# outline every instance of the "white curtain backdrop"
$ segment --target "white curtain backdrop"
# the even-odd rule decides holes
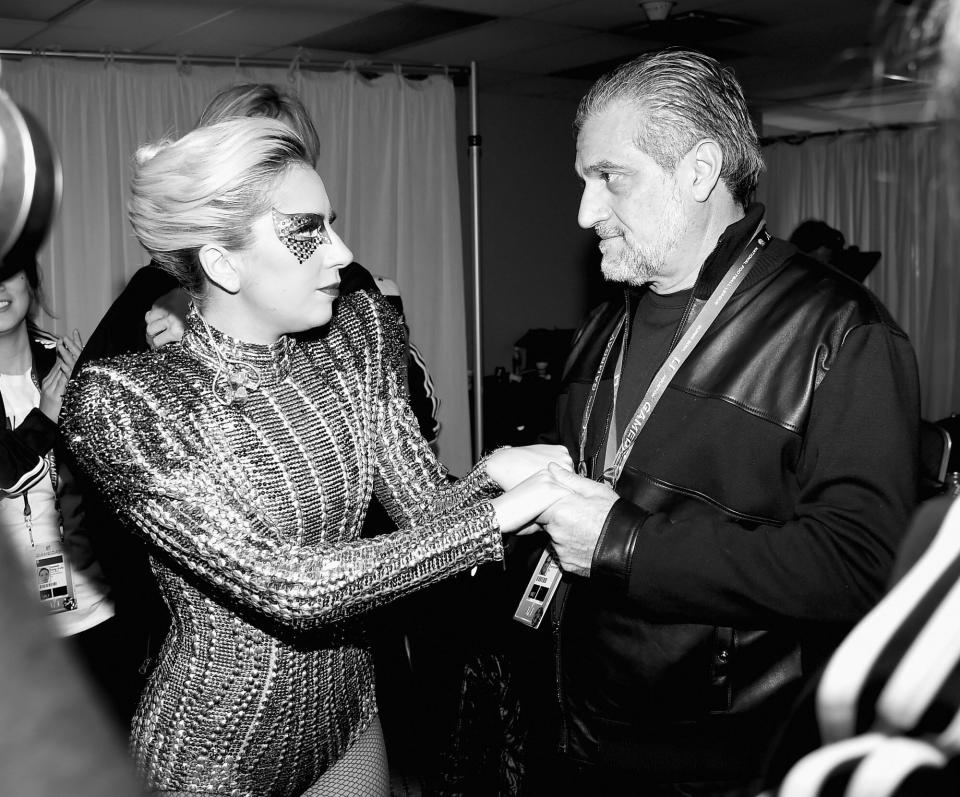
[[[866,280],[913,342],[919,363],[924,417],[934,420],[960,410],[960,370],[956,348],[960,338],[960,264],[958,260],[958,220],[951,212],[940,149],[942,132],[933,126],[811,139],[797,146],[780,142],[764,147],[767,170],[760,183],[757,199],[766,205],[769,228],[774,234],[787,239],[800,221],[819,218],[842,232],[848,245],[882,252],[881,260]]]
[[[0,87],[37,116],[49,132],[63,160],[64,196],[60,216],[41,258],[47,299],[56,317],[40,319],[44,327],[60,334],[77,327],[86,338],[131,274],[148,260],[132,233],[124,213],[129,193],[131,155],[139,144],[189,132],[207,101],[219,90],[239,82],[271,82],[300,97],[316,121],[322,146],[318,168],[338,215],[338,228],[359,262],[373,272],[393,279],[400,287],[413,340],[423,352],[441,399],[440,457],[453,472],[463,474],[470,466],[470,450],[465,313],[456,146],[454,86],[441,75],[410,81],[397,72],[369,80],[353,72],[323,73],[295,70],[83,62],[37,57],[2,63]]]

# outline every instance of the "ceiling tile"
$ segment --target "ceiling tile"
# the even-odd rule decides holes
[[[469,11],[497,16],[510,17],[519,17],[563,4],[564,0],[421,0],[421,4],[426,5],[451,9]]]
[[[237,3],[228,6],[207,0],[192,2],[188,0],[139,0],[132,2],[125,0],[97,0],[80,7],[63,18],[62,23],[72,28],[84,28],[98,31],[107,36],[142,41],[145,37],[151,41],[182,32],[225,14],[232,14]]]
[[[3,17],[0,21],[0,25],[5,24],[8,19],[38,20],[47,21],[60,14],[75,4],[77,0],[3,0],[1,12]]]
[[[519,51],[499,58],[490,59],[485,65],[506,68],[528,73],[544,75],[581,65],[614,59],[627,60],[638,52],[638,43],[635,39],[610,34],[588,33],[574,40],[561,42],[538,48]]]
[[[28,49],[51,50],[105,51],[118,52],[136,52],[153,41],[155,37],[154,32],[148,28],[126,34],[119,38],[113,32],[92,28],[78,28],[59,24],[48,27],[26,40],[21,46]],[[118,47],[118,41],[123,43]]]
[[[558,42],[575,40],[584,33],[576,28],[546,24],[523,19],[502,19],[420,44],[388,51],[382,55],[393,58],[408,59],[440,63],[461,64],[469,60],[481,62],[527,49],[547,46]]]
[[[363,9],[351,4],[340,7],[306,8],[290,8],[282,10],[247,7],[217,18],[182,33],[156,41],[148,50],[152,52],[189,52],[214,55],[249,55],[291,45],[310,33],[320,33],[348,23],[363,15]],[[384,8],[382,0],[366,4],[370,12]]]
[[[371,54],[394,49],[417,42],[453,35],[491,20],[488,15],[408,4],[380,12],[312,36],[301,37],[297,44],[322,49],[359,50]]]
[[[23,43],[43,30],[46,26],[45,22],[29,21],[25,20],[0,18],[0,48],[9,49],[25,48]]]

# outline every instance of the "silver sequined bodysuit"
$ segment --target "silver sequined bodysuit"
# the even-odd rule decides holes
[[[244,344],[212,331],[222,353],[256,366],[263,382],[242,405],[223,406],[210,393],[218,361],[206,331],[192,311],[182,345],[93,363],[71,383],[61,419],[68,444],[111,506],[151,543],[153,567],[173,617],[173,625],[133,723],[131,746],[151,790],[256,797],[298,795],[344,752],[376,714],[372,665],[360,613],[444,576],[502,556],[501,539],[488,497],[496,490],[482,465],[453,485],[420,436],[404,394],[404,334],[390,308],[380,299],[361,292],[342,299],[325,340],[307,343],[284,339],[271,347]],[[375,493],[402,530],[370,539],[357,539],[370,494]]]

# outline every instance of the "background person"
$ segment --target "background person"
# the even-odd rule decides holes
[[[56,168],[47,148],[37,155],[37,148],[48,147],[36,131],[33,140],[11,147],[15,154],[32,147],[33,185],[20,197],[3,197],[11,208],[29,207],[30,215],[15,220],[25,226],[19,234],[2,236],[9,247],[0,254],[0,413],[5,421],[0,434],[0,531],[15,551],[22,570],[21,579],[38,605],[43,606],[56,633],[67,641],[118,717],[122,718],[133,688],[124,666],[122,636],[115,621],[112,601],[90,535],[81,494],[72,488],[72,476],[64,464],[58,421],[63,393],[82,345],[78,332],[59,339],[38,328],[32,320],[43,299],[36,253],[51,223],[58,195],[47,218],[40,217],[35,199],[43,194],[42,182],[58,180],[45,170]],[[33,130],[32,121],[21,125],[3,125],[4,131]],[[3,94],[1,114],[10,113],[12,106]],[[12,172],[23,164],[11,164]]]
[[[747,792],[761,771],[764,749],[803,680],[879,597],[915,495],[919,404],[916,366],[910,342],[871,293],[764,232],[762,207],[748,203],[763,162],[741,88],[728,70],[697,52],[669,50],[640,57],[599,80],[580,103],[576,169],[584,182],[578,222],[597,231],[605,277],[627,283],[626,302],[606,304],[593,313],[575,340],[558,409],[560,434],[585,476],[555,474],[575,494],[558,500],[541,518],[565,573],[548,627],[556,632],[552,692],[529,720],[533,734],[550,729],[530,790],[563,793],[730,794]]]

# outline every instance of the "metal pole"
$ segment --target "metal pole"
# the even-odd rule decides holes
[[[289,67],[292,59],[283,59],[202,55],[146,54],[78,51],[9,49],[0,49],[0,58],[7,57],[15,60],[31,57],[55,58],[125,62],[168,63],[206,65],[225,65],[255,67]],[[399,66],[405,74],[464,74],[467,70],[463,66],[435,64],[425,65],[355,60],[351,62],[359,72],[392,72]],[[349,62],[324,60],[311,60],[307,55],[296,60],[298,67],[305,70],[343,70]]]
[[[479,173],[479,162],[481,151],[481,138],[477,131],[478,122],[477,101],[477,70],[475,61],[470,62],[470,134],[468,140],[471,170],[473,289],[473,309],[474,315],[473,344],[473,386],[474,438],[473,449],[474,459],[480,458],[483,450],[484,431],[483,416],[483,389],[482,322],[480,242]]]

